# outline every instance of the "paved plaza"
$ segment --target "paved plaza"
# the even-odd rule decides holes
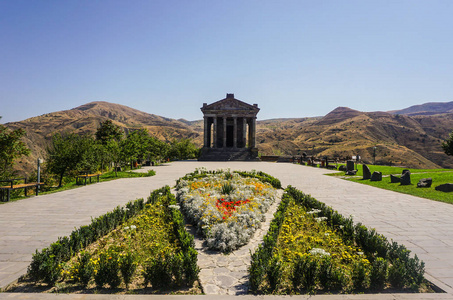
[[[393,240],[404,245],[425,262],[426,278],[447,292],[442,294],[393,294],[371,295],[342,295],[299,296],[291,298],[306,299],[310,298],[321,299],[453,299],[453,205],[410,196],[355,183],[324,175],[332,171],[286,163],[246,162],[207,162],[185,161],[153,167],[157,174],[152,177],[124,179],[98,183],[49,195],[42,195],[0,205],[0,288],[3,288],[24,274],[35,250],[43,248],[56,241],[58,237],[68,235],[76,228],[90,223],[91,219],[137,198],[146,198],[152,190],[167,185],[174,186],[175,180],[198,167],[206,167],[207,169],[260,170],[279,178],[284,186],[291,185],[327,204],[346,216],[352,215],[355,222],[360,222]],[[162,296],[116,295],[52,295],[0,293],[0,299],[127,299],[162,298]],[[166,296],[166,299],[179,298],[190,299],[211,298],[208,296]],[[259,298],[280,299],[287,298],[283,296],[268,296],[264,297],[240,296],[244,299],[254,299]],[[226,299],[232,297],[215,295],[216,299]]]

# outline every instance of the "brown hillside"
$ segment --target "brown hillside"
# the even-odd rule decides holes
[[[125,132],[140,128],[146,128],[154,136],[162,140],[169,141],[174,139],[187,138],[195,139],[195,141],[200,140],[199,133],[195,132],[189,125],[179,121],[150,114],[122,105],[105,102],[92,102],[73,109],[51,113],[27,119],[20,122],[11,122],[4,125],[12,129],[23,128],[26,132],[25,142],[31,150],[31,155],[22,159],[16,166],[18,171],[22,173],[29,173],[36,168],[36,159],[39,157],[45,157],[45,150],[52,136],[58,132],[69,132],[94,134],[101,122],[107,119],[111,119],[114,123],[124,129]]]
[[[278,125],[269,123],[265,121],[258,122],[257,143],[261,153],[265,155],[294,155],[305,152],[309,155],[336,157],[342,157],[360,155],[365,161],[372,162],[373,146],[377,147],[376,163],[400,165],[411,167],[424,168],[453,167],[453,158],[445,155],[441,147],[442,141],[446,139],[453,126],[453,114],[448,114],[432,116],[414,116],[394,115],[384,112],[361,112],[343,107],[339,107],[320,119],[301,119],[298,123],[296,118],[289,121],[281,121]]]
[[[377,147],[377,163],[426,168],[453,167],[453,158],[445,155],[441,147],[442,141],[446,139],[453,128],[453,114],[421,115],[414,116],[398,115],[385,112],[361,112],[345,107],[339,107],[323,117],[263,120],[257,122],[257,145],[262,155],[294,155],[305,152],[309,155],[337,157],[342,158],[359,154],[366,162],[372,162],[373,147]],[[30,174],[36,167],[36,158],[45,156],[45,149],[52,135],[58,132],[94,133],[101,122],[109,118],[126,132],[140,128],[146,128],[153,135],[162,140],[168,141],[181,138],[191,138],[198,146],[202,146],[203,121],[174,120],[139,111],[126,106],[104,102],[92,102],[70,110],[51,113],[18,122],[4,124],[11,129],[24,128],[27,134],[25,141],[32,152],[31,156],[23,159],[17,165],[18,170]]]

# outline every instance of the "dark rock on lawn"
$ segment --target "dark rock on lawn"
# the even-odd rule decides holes
[[[411,174],[409,170],[406,171],[408,172],[404,172],[400,179],[401,185],[411,185],[411,181],[410,176]]]
[[[410,175],[410,170],[409,169],[405,169],[402,171],[402,175],[403,175],[408,172],[409,172]]]
[[[366,164],[363,164],[363,179],[366,180],[371,178],[371,172],[369,168]]]
[[[371,176],[370,180],[373,181],[382,181],[382,173],[378,171],[375,171]]]
[[[354,161],[350,160],[348,160],[347,163],[347,170],[349,171],[354,170]]]
[[[399,183],[400,181],[400,177],[394,175],[390,175],[390,179],[391,183]]]
[[[431,187],[432,183],[432,178],[422,178],[424,179],[419,179],[421,180],[417,183],[417,187],[421,188],[428,187],[426,188]]]
[[[440,185],[436,187],[435,186],[435,190],[445,192],[452,192],[453,190],[453,184],[451,183],[448,183]]]
[[[347,171],[347,167],[345,165],[341,165],[341,167],[340,165],[338,169],[341,171],[347,172],[345,171]]]
[[[356,175],[357,171],[358,170],[348,170],[346,173],[346,175]]]

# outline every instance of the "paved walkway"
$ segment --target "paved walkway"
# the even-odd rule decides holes
[[[362,185],[323,175],[332,171],[283,163],[248,162],[176,162],[164,166],[152,167],[158,172],[156,176],[145,178],[123,179],[110,182],[98,183],[76,189],[49,195],[43,195],[0,205],[0,288],[12,282],[25,272],[35,250],[47,246],[61,236],[67,235],[75,228],[90,222],[92,217],[96,217],[134,199],[148,196],[150,191],[168,184],[173,185],[176,179],[200,166],[210,169],[226,168],[244,170],[261,170],[280,179],[283,185],[292,185],[333,207],[346,216],[353,215],[355,221],[376,228],[378,232],[403,244],[425,261],[427,278],[445,290],[448,294],[424,295],[405,295],[397,294],[377,295],[315,296],[320,299],[445,299],[453,298],[453,205],[428,200]],[[17,299],[51,299],[56,295],[14,294],[2,293],[0,298]],[[100,295],[61,295],[62,298],[75,299],[87,298],[100,299],[108,297]],[[142,297],[133,295],[114,297],[120,299]],[[296,298],[305,299],[309,297],[302,296]],[[187,299],[196,297],[186,296]]]
[[[274,203],[270,206],[268,211],[265,215],[265,220],[261,224],[261,228],[257,229],[254,235],[250,240],[248,244],[226,255],[215,251],[211,251],[202,246],[204,240],[197,236],[195,238],[196,249],[198,252],[198,266],[201,268],[199,278],[205,294],[210,295],[246,295],[249,289],[248,280],[248,271],[251,261],[251,255],[263,241],[263,237],[267,232],[271,222],[281,200],[283,192],[280,190]]]

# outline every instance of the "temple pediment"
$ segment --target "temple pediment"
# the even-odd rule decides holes
[[[234,98],[234,94],[227,94],[226,98],[210,104],[204,103],[202,108],[204,123],[204,145],[199,160],[256,160],[259,152],[255,146],[256,124],[256,116],[260,109],[257,104],[251,105]]]
[[[234,94],[227,94],[227,97],[223,99],[208,105],[204,103],[201,109],[203,113],[211,111],[237,111],[253,113],[258,113],[260,109],[258,108],[257,104],[251,105],[239,100],[234,98]]]

